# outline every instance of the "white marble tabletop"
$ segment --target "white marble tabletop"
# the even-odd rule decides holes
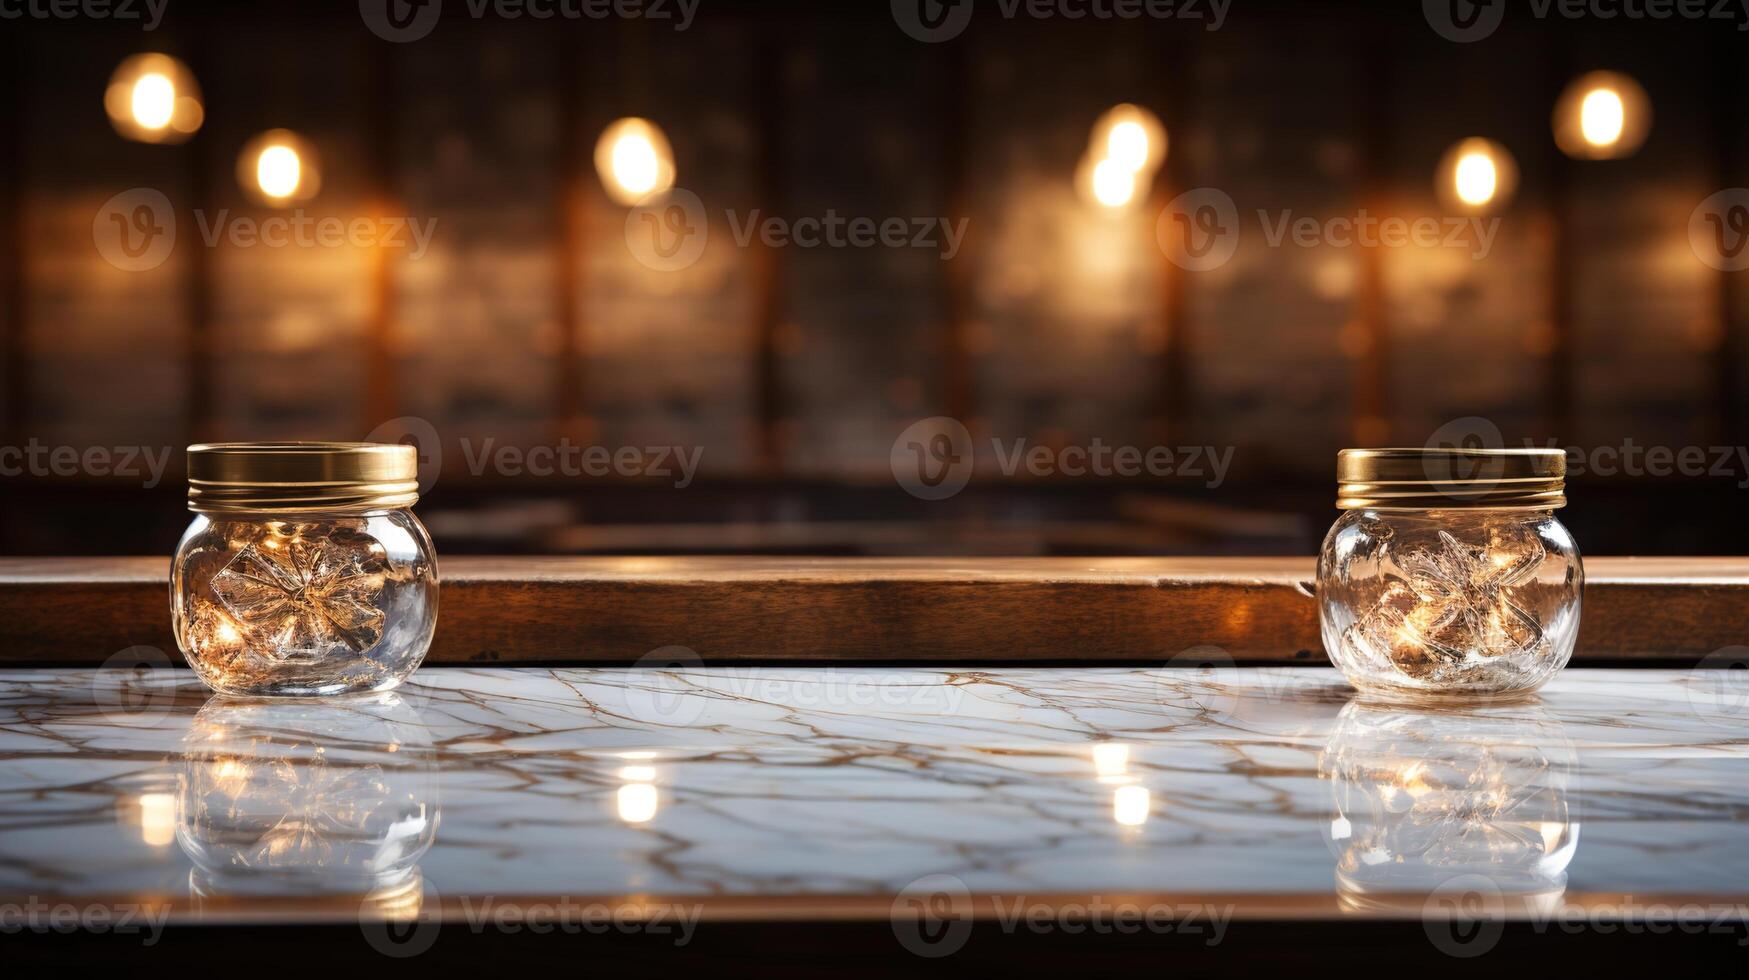
[[[152,900],[189,919],[321,918],[424,907],[452,917],[488,899],[683,901],[722,917],[884,917],[901,897],[940,893],[955,901],[1017,895],[1043,901],[1135,897],[1215,903],[1239,916],[1409,915],[1443,889],[1478,890],[1512,910],[1695,903],[1742,917],[1749,898],[1749,686],[1741,672],[1567,670],[1533,702],[1436,711],[1360,704],[1331,670],[742,668],[668,669],[424,669],[399,694],[364,700],[265,703],[211,699],[185,671],[10,670],[0,673],[0,902]]]

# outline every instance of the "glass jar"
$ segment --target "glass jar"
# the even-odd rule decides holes
[[[1324,541],[1319,560],[1317,588],[1322,639],[1332,661],[1358,690],[1389,697],[1454,695],[1480,697],[1520,695],[1539,687],[1570,660],[1579,627],[1583,571],[1578,547],[1553,512],[1564,505],[1565,454],[1559,449],[1381,449],[1343,451],[1339,456],[1339,507],[1345,510]]]
[[[201,680],[218,693],[249,696],[309,696],[391,690],[424,660],[436,623],[438,578],[432,540],[409,508],[418,498],[416,450],[413,446],[329,443],[240,443],[192,446],[188,453],[190,509],[196,513],[176,552],[170,581],[173,624],[180,649]]]

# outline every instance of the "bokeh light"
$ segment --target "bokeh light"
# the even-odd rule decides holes
[[[247,194],[259,203],[271,206],[281,206],[312,198],[320,188],[320,175],[317,157],[309,142],[291,130],[277,129],[260,134],[246,144],[238,159],[238,180]]]
[[[1652,119],[1650,100],[1643,88],[1630,77],[1616,72],[1598,71],[1581,76],[1569,84],[1558,101],[1553,116],[1554,137],[1563,152],[1577,159],[1597,160],[1625,158],[1636,152],[1649,136]]]
[[[1499,210],[1509,203],[1517,186],[1518,170],[1512,155],[1501,144],[1482,138],[1472,138],[1459,142],[1448,151],[1439,169],[1437,188],[1441,200],[1448,208],[1469,213]]]
[[[104,98],[105,110],[118,134],[133,141],[161,144],[182,143],[199,130],[205,118],[198,85],[186,65],[171,56],[155,53],[131,56],[122,62],[112,74]]]
[[[645,119],[629,117],[615,121],[604,130],[596,145],[595,163],[604,188],[611,199],[620,205],[629,206],[637,204],[651,195],[663,193],[674,186],[676,171],[669,142],[659,127]]]

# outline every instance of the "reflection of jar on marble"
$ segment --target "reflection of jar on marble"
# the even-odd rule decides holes
[[[1558,723],[1537,708],[1453,713],[1388,708],[1353,701],[1343,710],[1323,755],[1319,775],[1331,783],[1332,807],[1325,835],[1336,861],[1336,884],[1344,908],[1351,911],[1418,911],[1427,897],[1461,879],[1485,881],[1511,909],[1553,908],[1565,891],[1567,868],[1578,844],[1579,826],[1569,808],[1573,753]]]
[[[363,699],[326,702],[260,702],[215,697],[198,713],[185,737],[176,840],[196,866],[190,882],[196,897],[235,894],[289,896],[335,894],[357,899],[391,917],[417,910],[423,890],[417,863],[434,840],[439,818],[436,751],[417,713],[393,694]]]

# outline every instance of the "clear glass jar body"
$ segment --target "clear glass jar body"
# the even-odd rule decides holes
[[[395,509],[365,514],[304,515],[198,514],[183,536],[173,563],[171,590],[173,624],[182,653],[204,683],[219,693],[243,696],[315,696],[389,690],[399,685],[424,659],[436,625],[438,580],[434,549],[426,529],[408,509]]]
[[[1513,696],[1535,690],[1569,661],[1577,637],[1583,581],[1582,563],[1575,541],[1550,510],[1464,508],[1447,510],[1349,510],[1335,523],[1325,540],[1318,565],[1318,591],[1322,640],[1333,663],[1361,691],[1390,697]]]

